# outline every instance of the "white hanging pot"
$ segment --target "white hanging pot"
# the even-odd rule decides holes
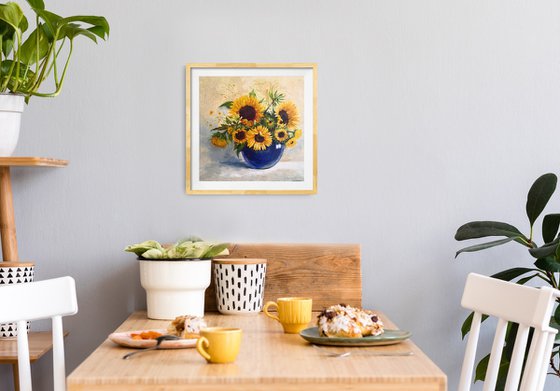
[[[21,118],[21,113],[23,112],[25,103],[24,102],[25,97],[22,95],[11,94],[0,94],[0,157],[6,157],[11,156],[16,147],[19,137]]]
[[[187,259],[183,260],[139,260],[140,266],[140,278],[142,287],[147,291],[147,312],[148,318],[157,319],[173,320],[178,316],[185,315],[204,316],[205,291],[211,280],[211,260]]]

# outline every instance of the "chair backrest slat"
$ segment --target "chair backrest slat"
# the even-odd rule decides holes
[[[502,353],[505,340],[508,322],[505,320],[500,318],[497,325],[493,343],[489,362],[487,371],[487,375],[484,384],[483,391],[493,391],[496,386]]]
[[[44,281],[7,285],[0,287],[0,302],[2,302],[2,311],[0,311],[0,323],[17,322],[18,328],[18,334],[17,338],[18,352],[19,386],[21,391],[32,391],[27,328],[27,321],[52,318],[53,346],[53,359],[54,391],[62,391],[66,390],[62,316],[73,315],[78,311],[75,284],[74,278],[68,277],[63,277]]]
[[[548,363],[557,331],[549,326],[550,320],[556,298],[560,297],[560,291],[548,287],[536,288],[524,286],[472,273],[468,277],[461,303],[463,307],[475,312],[469,336],[459,386],[460,391],[470,390],[477,344],[480,331],[480,321],[481,314],[497,317],[498,321],[483,389],[485,391],[495,390],[496,385],[509,321],[519,325],[506,382],[506,391],[520,390],[525,391],[538,391],[543,389]],[[534,329],[533,336],[524,369],[523,364],[527,347],[529,330]]]
[[[481,324],[481,313],[475,312],[472,320],[466,349],[462,368],[458,391],[466,391],[470,390],[470,383],[473,375],[473,371]]]
[[[505,391],[518,391],[521,376],[521,372],[529,334],[530,327],[525,325],[520,325],[518,329],[511,361],[506,382]]]

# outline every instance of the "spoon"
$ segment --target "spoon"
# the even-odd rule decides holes
[[[410,356],[414,355],[414,353],[410,351],[405,351],[403,352],[367,352],[355,353],[355,355],[362,356]],[[353,354],[351,353],[353,352],[346,352],[342,353],[328,353],[324,354],[325,356],[330,357],[340,357],[338,358],[347,357]]]
[[[148,351],[157,350],[161,344],[164,340],[176,340],[181,339],[177,336],[171,335],[163,335],[156,338],[157,342],[154,346],[140,350],[128,353],[121,358],[125,360],[135,355],[141,353]]]

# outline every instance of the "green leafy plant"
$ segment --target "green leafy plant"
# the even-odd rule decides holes
[[[228,243],[219,243],[207,242],[197,237],[191,237],[181,240],[170,246],[162,246],[159,242],[152,240],[147,241],[137,244],[127,246],[124,251],[135,253],[141,259],[167,259],[171,260],[176,259],[209,259],[221,255],[229,255],[228,247]]]
[[[459,241],[489,237],[504,237],[500,239],[470,246],[457,251],[456,257],[461,253],[478,251],[512,242],[516,242],[528,249],[528,253],[534,258],[530,267],[516,267],[494,274],[492,277],[507,281],[514,281],[519,284],[523,285],[536,278],[546,283],[555,289],[559,289],[560,258],[560,237],[559,233],[560,219],[560,213],[554,213],[545,215],[542,221],[541,231],[543,244],[539,246],[534,240],[535,222],[544,210],[550,199],[555,191],[558,177],[550,172],[539,177],[532,185],[527,195],[526,212],[529,222],[529,236],[524,235],[518,228],[506,223],[493,221],[476,221],[465,224],[458,229],[454,238]],[[499,371],[497,389],[503,389],[513,350],[518,324],[509,324],[507,329],[506,340]],[[550,374],[560,377],[560,334],[556,338],[550,360]],[[489,360],[489,354],[478,363],[474,380],[484,380]],[[554,315],[551,319],[551,326],[560,330],[560,306],[557,305]],[[473,317],[472,312],[464,322],[461,329],[463,339],[470,330]]]
[[[72,54],[74,39],[79,36],[86,37],[97,43],[98,38],[104,39],[108,37],[110,28],[106,18],[99,16],[78,16],[62,17],[45,9],[44,0],[26,0],[34,14],[36,28],[32,31],[28,31],[29,23],[20,6],[16,2],[0,3],[0,92],[4,93],[8,92],[24,95],[27,103],[31,96],[50,97],[57,96],[61,91]],[[52,75],[55,90],[48,92],[39,92],[40,85]]]

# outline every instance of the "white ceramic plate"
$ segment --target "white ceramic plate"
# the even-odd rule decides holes
[[[143,340],[132,339],[130,334],[137,334],[149,331],[154,331],[164,335],[168,333],[165,329],[157,329],[153,330],[142,330],[123,332],[118,332],[110,334],[108,337],[114,343],[124,347],[137,348],[146,348],[155,346],[157,342],[155,339]],[[166,349],[174,349],[191,348],[196,346],[196,339],[180,339],[178,340],[165,340],[161,343],[159,348]]]

